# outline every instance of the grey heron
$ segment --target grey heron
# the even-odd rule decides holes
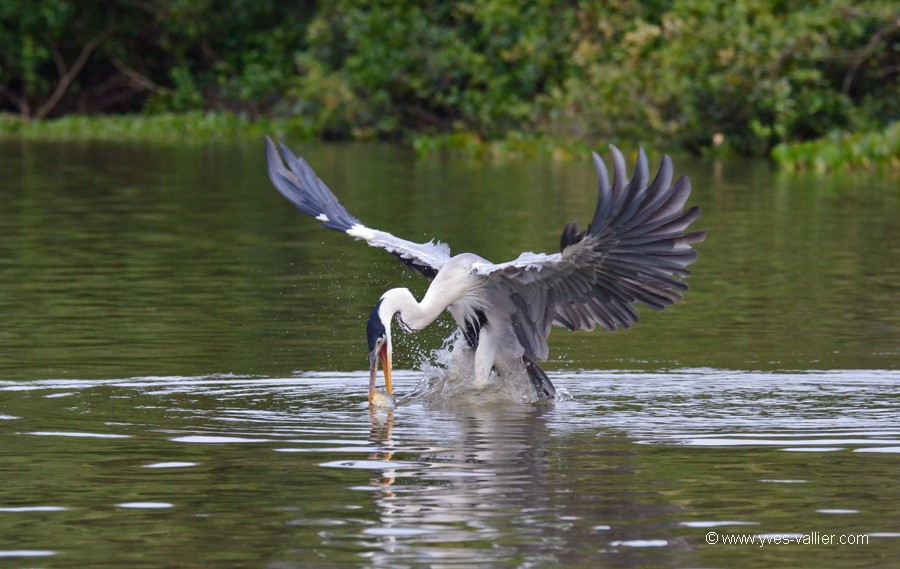
[[[405,287],[387,290],[374,305],[367,323],[370,374],[369,401],[375,396],[377,368],[381,363],[387,393],[392,395],[391,374],[392,351],[391,325],[394,320],[405,333],[425,329],[446,309],[451,313],[469,349],[474,351],[475,385],[486,385],[493,373],[524,368],[539,399],[554,398],[556,389],[536,361],[548,358],[548,337],[553,324],[572,330],[592,330],[598,325],[609,331],[628,327],[639,320],[634,304],[642,304],[658,311],[682,298],[689,266],[699,255],[690,245],[703,241],[706,230],[686,231],[700,214],[698,206],[683,209],[692,189],[688,177],[682,176],[673,184],[673,162],[665,155],[655,178],[650,182],[647,157],[642,148],[638,153],[633,177],[628,181],[624,156],[615,146],[610,146],[613,171],[612,184],[603,160],[595,153],[591,154],[599,181],[597,206],[588,228],[581,232],[577,223],[567,224],[561,235],[559,252],[551,254],[526,252],[510,262],[495,264],[473,253],[451,254],[449,246],[440,242],[415,243],[367,226],[348,212],[303,158],[296,157],[286,145],[280,144],[280,155],[271,138],[265,138],[269,177],[278,191],[304,213],[320,221],[322,225],[388,251],[412,269],[432,280],[421,302]]]

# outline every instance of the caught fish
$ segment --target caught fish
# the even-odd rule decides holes
[[[381,390],[376,390],[371,393],[370,402],[370,407],[377,409],[392,409],[396,408],[396,401],[393,396]]]

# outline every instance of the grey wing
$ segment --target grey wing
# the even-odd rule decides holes
[[[599,179],[597,209],[587,230],[579,232],[577,224],[568,224],[561,237],[561,252],[556,254],[525,253],[513,261],[497,265],[483,264],[474,271],[486,276],[491,298],[506,308],[519,340],[526,349],[543,359],[548,355],[547,337],[553,324],[572,330],[591,330],[598,324],[605,329],[627,328],[639,318],[634,306],[639,303],[659,311],[680,299],[687,286],[682,279],[690,275],[687,268],[699,255],[690,245],[705,239],[706,231],[685,231],[699,217],[699,207],[683,210],[692,186],[684,175],[673,185],[673,165],[668,156],[664,157],[656,178],[650,184],[646,154],[640,150],[633,179],[627,181],[624,157],[617,148],[611,146],[614,174],[612,186],[602,159],[594,152],[593,157]]]
[[[367,241],[369,245],[381,248],[395,255],[407,266],[432,280],[437,272],[450,257],[450,250],[447,245],[439,242],[416,243],[399,238],[389,233],[367,227],[347,211],[330,190],[315,173],[305,160],[295,156],[287,146],[280,145],[281,155],[271,139],[266,136],[266,146],[269,177],[276,189],[302,212],[318,220],[327,228]]]

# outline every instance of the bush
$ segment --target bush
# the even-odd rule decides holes
[[[833,132],[877,130],[900,117],[900,10],[889,0],[623,0],[601,3],[585,0],[536,0],[525,4],[508,0],[336,0],[326,3],[267,0],[174,0],[77,3],[73,0],[7,0],[0,5],[0,82],[0,112],[13,112],[27,119],[87,113],[224,111],[247,117],[275,117],[289,120],[292,131],[324,138],[418,139],[418,148],[452,147],[461,140],[478,141],[488,149],[544,147],[557,141],[595,146],[598,140],[704,152],[765,155],[775,144],[815,139]]]
[[[300,110],[313,111],[313,120],[327,135],[395,137],[414,132],[427,133],[469,130],[484,136],[497,136],[510,129],[536,123],[535,101],[566,71],[563,57],[567,31],[553,0],[543,0],[522,6],[503,0],[474,0],[470,2],[362,2],[358,0],[339,0],[322,9],[309,27],[309,50],[299,58],[300,70],[289,94],[297,100]]]
[[[303,47],[303,36],[312,11],[312,1],[287,3],[276,0],[184,0],[80,2],[73,0],[5,0],[0,5],[0,87],[0,111],[13,112],[27,119],[79,114],[230,109],[253,113],[269,109],[278,102],[293,71],[293,53]]]
[[[884,117],[900,117],[896,47],[900,42],[900,13],[888,2],[852,2],[846,1],[802,3],[743,0],[734,1],[679,0],[662,13],[646,13],[628,20],[630,14],[594,16],[596,30],[584,30],[573,60],[578,71],[570,74],[565,88],[558,91],[554,109],[568,109],[556,121],[571,130],[577,129],[589,136],[609,137],[617,133],[655,145],[673,145],[699,151],[720,140],[727,149],[741,154],[765,154],[775,142],[814,138],[841,128],[869,128]],[[610,28],[607,23],[615,17],[622,26]]]
[[[772,156],[784,170],[799,170],[806,169],[824,172],[835,170],[867,168],[887,168],[900,171],[900,121],[891,124],[882,130],[864,133],[837,133],[812,141],[780,144],[773,149]]]

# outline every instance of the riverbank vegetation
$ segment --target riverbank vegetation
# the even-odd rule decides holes
[[[777,145],[772,152],[772,157],[784,170],[812,170],[820,172],[847,169],[862,169],[883,168],[900,171],[900,121],[889,124],[884,130],[862,133],[835,133],[815,140]]]
[[[700,154],[767,156],[775,147],[779,162],[802,164],[785,158],[861,137],[834,133],[892,133],[884,126],[900,119],[900,10],[889,0],[836,0],[804,2],[765,0],[676,0],[640,1],[536,0],[525,4],[506,0],[281,2],[277,0],[185,0],[78,2],[71,0],[7,0],[0,5],[0,114],[0,131],[27,136],[78,136],[105,131],[113,136],[165,136],[169,129],[184,136],[257,134],[267,129],[301,138],[406,140],[422,152],[449,151],[477,155],[555,152],[611,141]],[[107,121],[82,117],[117,116]]]

